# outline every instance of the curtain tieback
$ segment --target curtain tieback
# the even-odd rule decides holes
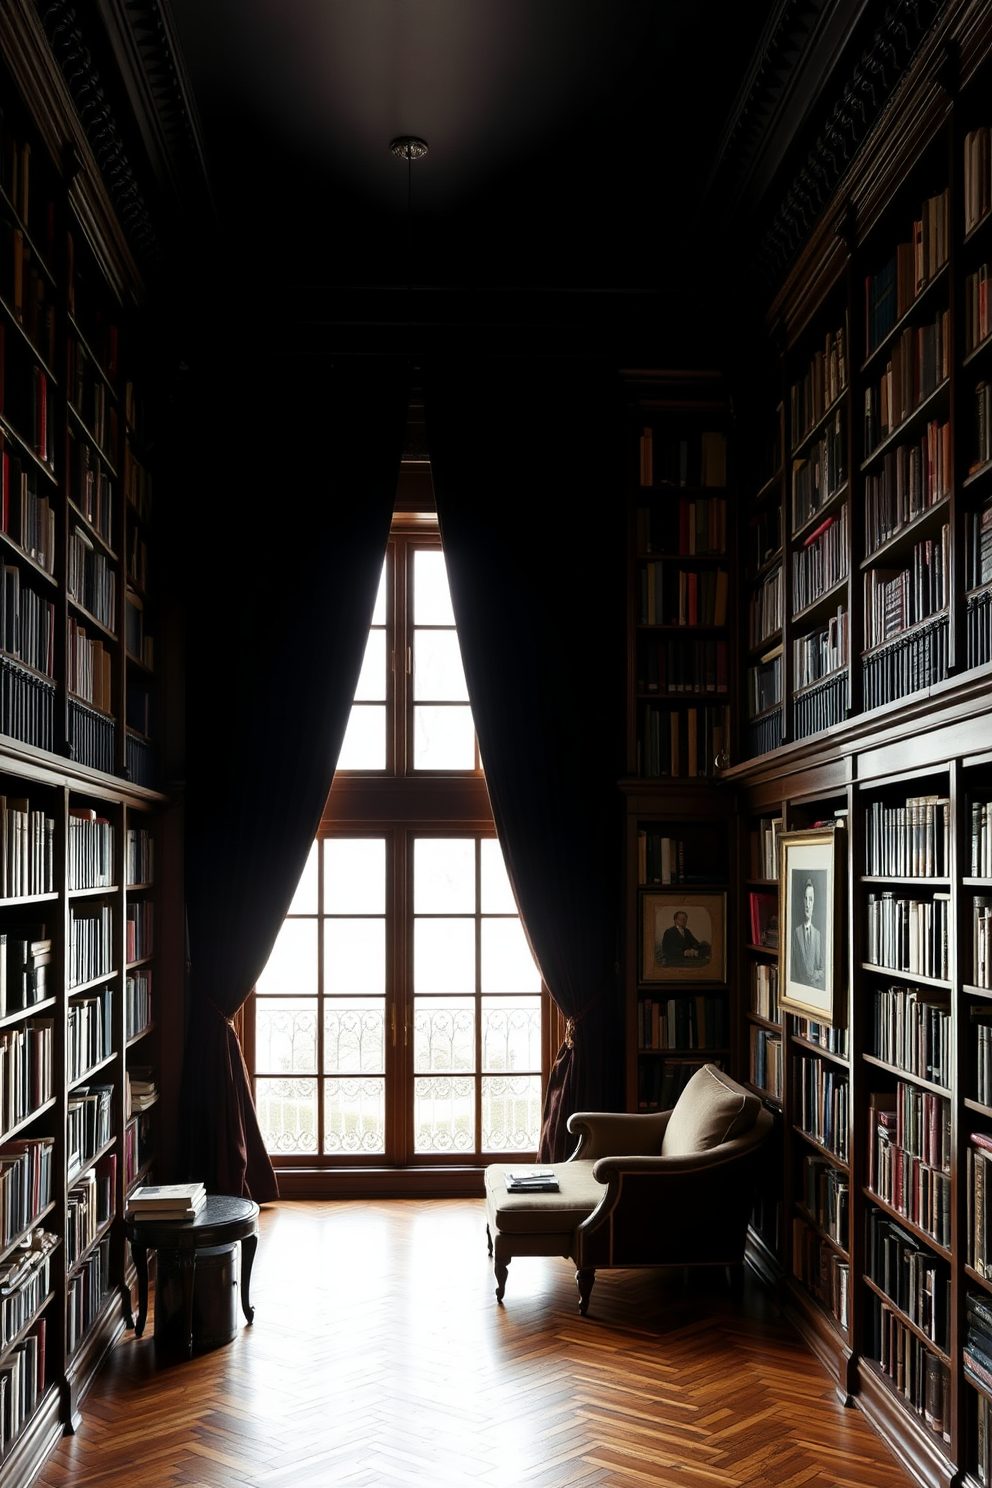
[[[568,1017],[565,1024],[564,1037],[565,1044],[569,1049],[574,1048],[574,1038],[577,1021],[575,1017]]]
[[[207,995],[203,995],[203,1001],[209,1005],[222,1020],[227,1024],[229,1028],[236,1031],[235,1023],[233,1018],[224,1013],[222,1009]]]

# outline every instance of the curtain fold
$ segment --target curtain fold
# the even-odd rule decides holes
[[[618,974],[622,813],[617,783],[624,766],[625,668],[623,404],[617,375],[592,363],[550,360],[541,362],[494,362],[483,368],[425,368],[425,407],[437,506],[463,660],[497,830],[525,929],[550,993],[567,1019],[567,1035],[554,1063],[545,1103],[540,1152],[542,1162],[563,1157],[569,1139],[564,1123],[573,1109],[612,1108],[621,1102],[622,1013]]]
[[[288,358],[242,356],[189,390],[180,434],[188,457],[180,462],[195,548],[187,554],[189,638],[186,673],[196,721],[188,739],[185,883],[188,927],[190,1010],[182,1084],[182,1147],[186,1172],[215,1192],[271,1199],[278,1186],[260,1134],[240,1045],[231,1020],[266,964],[320,822],[362,662],[395,499],[409,389],[409,367],[401,360],[358,361],[317,369]]]

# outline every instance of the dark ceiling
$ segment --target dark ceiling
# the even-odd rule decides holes
[[[698,214],[721,135],[772,3],[768,0],[310,0],[171,0],[202,131],[205,157],[228,265],[283,299],[289,313],[378,327],[403,318],[544,322],[548,328],[637,321],[646,296],[678,303],[694,270],[702,272]],[[429,146],[426,157],[410,165],[389,152],[392,139],[419,135]]]

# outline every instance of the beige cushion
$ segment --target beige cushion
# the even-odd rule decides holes
[[[746,1132],[753,1126],[760,1108],[760,1102],[756,1096],[740,1087],[714,1065],[703,1065],[690,1079],[678,1099],[668,1123],[662,1142],[662,1156],[685,1156],[705,1151]]]
[[[606,1185],[592,1178],[593,1161],[579,1160],[552,1165],[559,1182],[559,1192],[508,1192],[505,1185],[505,1166],[522,1171],[532,1164],[490,1165],[485,1172],[487,1219],[491,1231],[497,1230],[505,1234],[546,1234],[569,1233],[597,1206],[606,1191]]]

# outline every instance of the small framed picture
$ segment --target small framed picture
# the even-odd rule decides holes
[[[844,989],[839,929],[843,919],[839,904],[838,843],[843,841],[841,826],[784,833],[780,839],[780,902],[783,907],[783,926],[779,939],[780,1005],[787,1010],[826,1025],[843,1023],[841,993]]]
[[[641,900],[642,962],[640,979],[644,982],[724,982],[726,978],[726,894],[679,890],[642,893]]]

